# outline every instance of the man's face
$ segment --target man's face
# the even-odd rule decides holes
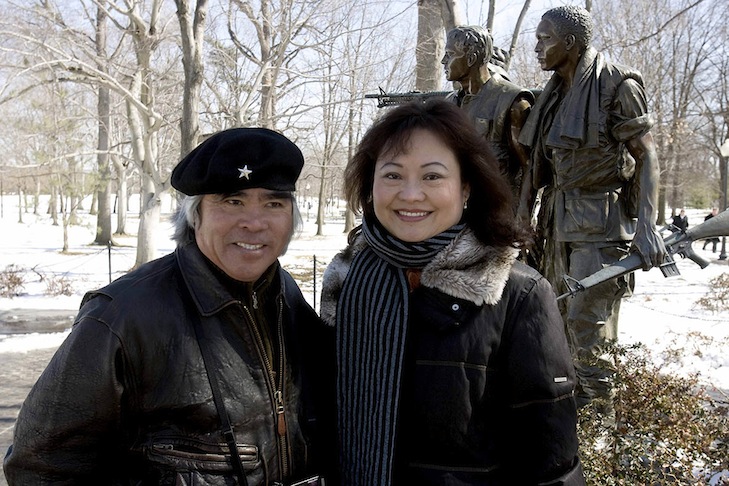
[[[441,61],[444,67],[447,80],[452,81],[460,81],[464,79],[468,76],[470,69],[466,53],[462,47],[457,44],[453,37],[448,37],[445,49],[445,53]]]
[[[566,45],[564,41],[558,34],[551,20],[543,19],[538,25],[536,32],[537,43],[535,49],[538,61],[542,70],[547,71],[556,71],[568,61],[568,55]]]
[[[217,194],[204,195],[200,205],[200,221],[195,231],[196,241],[202,253],[231,278],[243,282],[255,282],[278,257],[285,251],[293,230],[293,203],[289,193],[258,188],[244,190],[229,196]]]

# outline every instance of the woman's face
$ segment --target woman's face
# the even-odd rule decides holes
[[[463,206],[469,195],[469,186],[462,181],[459,163],[453,151],[432,132],[422,129],[416,129],[411,134],[404,152],[396,155],[389,153],[380,154],[375,165],[373,189],[373,203],[375,215],[381,224],[394,236],[404,241],[411,242],[423,241],[444,231],[460,221],[463,211]]]

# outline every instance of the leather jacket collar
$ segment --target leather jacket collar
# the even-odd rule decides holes
[[[189,291],[195,305],[202,316],[212,316],[228,306],[237,304],[240,300],[234,296],[229,289],[215,274],[211,267],[209,262],[193,241],[185,245],[179,246],[175,252],[178,263],[182,271],[182,276]],[[280,266],[278,260],[271,266],[280,272]],[[280,279],[281,283],[280,292],[284,292],[285,279]],[[266,278],[273,269],[269,268],[262,278]]]

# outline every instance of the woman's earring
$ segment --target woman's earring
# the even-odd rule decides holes
[[[463,209],[467,209],[468,207],[468,200],[466,200],[465,202],[464,200]]]

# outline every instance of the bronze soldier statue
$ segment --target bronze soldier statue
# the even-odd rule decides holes
[[[534,96],[530,91],[520,87],[507,80],[503,69],[489,63],[494,51],[492,35],[480,26],[458,26],[448,31],[444,57],[441,62],[444,66],[447,80],[459,83],[460,89],[447,97],[466,111],[474,121],[479,131],[490,143],[503,171],[507,175],[512,187],[515,205],[519,204],[522,181],[529,159],[527,149],[518,142],[519,135],[534,102]],[[522,205],[526,211],[529,205],[526,203]],[[528,214],[523,214],[523,218],[528,218]]]
[[[611,63],[591,46],[592,20],[589,12],[580,7],[566,6],[547,10],[537,28],[535,51],[542,70],[555,72],[537,100],[522,131],[520,141],[531,148],[532,189],[544,188],[539,214],[538,229],[543,236],[544,255],[540,270],[549,279],[558,295],[566,289],[561,279],[565,273],[579,280],[626,257],[631,249],[640,255],[644,271],[661,264],[666,254],[664,243],[654,226],[657,214],[659,165],[651,130],[654,121],[649,113],[641,74],[634,69]],[[578,374],[577,401],[581,407],[597,397],[596,409],[603,412],[609,423],[612,412],[614,361],[605,346],[617,339],[620,299],[632,290],[632,281],[625,275],[596,286],[565,300],[563,314]]]

